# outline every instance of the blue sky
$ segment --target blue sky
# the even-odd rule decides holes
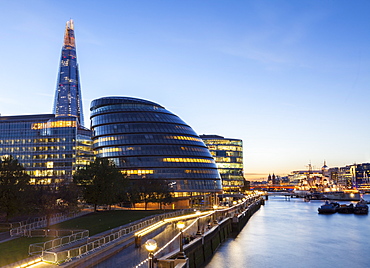
[[[88,126],[90,101],[103,96],[128,96],[146,99],[159,103],[183,119],[199,134],[215,134],[243,140],[246,179],[265,177],[270,173],[285,175],[293,170],[305,169],[309,162],[319,169],[325,159],[330,167],[370,161],[370,124],[369,120],[370,68],[369,1],[321,0],[281,1],[220,1],[216,0],[180,1],[143,0],[139,1],[67,1],[0,1],[0,48],[2,53],[0,68],[0,114],[5,115],[51,113],[65,24],[70,18],[74,19],[77,50],[81,79],[85,119]]]

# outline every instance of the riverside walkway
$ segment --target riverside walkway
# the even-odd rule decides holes
[[[155,259],[159,259],[174,255],[179,249],[179,231],[176,226],[176,222],[182,218],[178,217],[159,228],[147,233],[141,237],[141,241],[138,246],[135,240],[135,235],[122,242],[118,242],[108,250],[101,254],[97,252],[89,256],[85,256],[79,260],[63,264],[62,267],[93,267],[97,268],[112,267],[133,267],[140,268],[148,266],[148,252],[143,245],[147,239],[152,239],[156,240],[158,247],[154,255]],[[184,230],[184,237],[186,237],[188,242],[198,240],[202,237],[206,236],[208,232],[213,232],[218,227],[218,223],[227,219],[232,219],[245,211],[259,196],[254,196],[247,200],[232,207],[219,208],[219,209],[206,212],[200,216],[193,213],[194,218],[185,220],[186,226]]]
[[[167,218],[162,217],[155,223],[146,227],[140,228],[135,231],[126,234],[105,244],[76,257],[70,258],[65,262],[58,265],[62,267],[147,267],[148,253],[141,244],[144,244],[147,239],[155,239],[158,244],[158,248],[155,254],[155,258],[160,258],[179,249],[179,231],[176,227],[176,223],[182,216],[177,217]],[[221,208],[211,211],[203,212],[202,215],[191,213],[189,218],[183,219],[186,223],[186,227],[183,234],[189,239],[195,238],[196,234],[200,232],[204,234],[215,226],[217,226],[217,220],[221,220],[227,218],[232,218],[240,213],[259,196],[249,196],[245,201],[230,208]],[[110,230],[91,237],[86,241],[80,241],[70,245],[72,247],[82,243],[86,244],[96,239],[101,239],[102,236],[111,236],[114,230]],[[34,267],[56,267],[57,265],[43,262],[31,265]],[[153,228],[158,222],[162,222],[158,228]],[[65,247],[57,250],[65,250]]]

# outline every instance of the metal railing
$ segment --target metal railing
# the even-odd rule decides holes
[[[191,208],[187,210],[183,210],[171,212],[155,216],[148,217],[144,220],[137,221],[137,223],[131,223],[128,227],[127,225],[116,228],[111,231],[111,233],[106,235],[102,237],[87,243],[81,246],[62,251],[54,252],[47,250],[42,251],[42,256],[43,261],[52,262],[50,263],[59,264],[68,261],[72,260],[74,258],[80,258],[90,253],[100,249],[105,246],[124,237],[125,236],[150,225],[162,220],[166,218],[170,218],[182,215],[188,212],[193,211]],[[127,237],[128,240],[131,237]]]
[[[27,236],[30,230],[46,227],[47,225],[47,219],[45,215],[44,217],[40,217],[37,221],[30,223],[21,225],[17,227],[10,229],[10,235],[13,236]],[[85,214],[90,213],[90,211],[80,211],[82,212],[78,212],[71,214],[61,214],[63,213],[56,214],[49,219],[49,224],[57,224],[57,223],[71,219]]]
[[[186,227],[183,231],[183,233],[193,234],[199,231],[203,234],[209,229],[215,226],[216,221],[220,221],[226,218],[232,218],[235,216],[241,216],[238,214],[244,212],[257,201],[260,199],[260,196],[248,196],[244,202],[238,204],[228,208],[220,209],[216,209],[215,211],[211,211],[210,214],[199,217]],[[176,250],[178,251],[178,244],[179,246],[178,237],[180,236],[180,232],[164,245],[153,254],[156,258],[160,258],[168,254],[173,255]],[[147,258],[134,267],[136,268],[143,267],[143,265],[149,261],[149,258]]]
[[[39,231],[36,236],[40,236],[43,232],[44,236],[57,236],[61,234],[63,232],[67,232],[71,233],[70,235],[59,237],[49,241],[31,244],[30,243],[29,250],[29,255],[33,255],[42,254],[43,251],[50,251],[50,250],[58,248],[89,237],[89,231],[87,230],[33,230],[35,231]]]

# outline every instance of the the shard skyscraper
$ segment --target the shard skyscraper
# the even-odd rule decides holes
[[[60,64],[58,76],[58,80],[55,97],[53,112],[56,116],[76,116],[81,126],[83,126],[84,122],[82,106],[82,100],[78,66],[77,61],[75,41],[73,19],[67,21],[64,38],[64,43],[62,48]]]

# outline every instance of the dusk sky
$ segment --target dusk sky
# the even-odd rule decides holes
[[[0,0],[1,76],[0,115],[12,115],[52,113],[58,68],[66,20],[73,18],[75,25],[75,34],[86,125],[89,126],[89,108],[92,100],[103,96],[125,96],[141,98],[159,103],[185,121],[199,134],[215,134],[230,138],[242,138],[244,146],[244,171],[247,179],[266,178],[269,173],[285,175],[294,170],[306,169],[309,162],[316,168],[321,168],[325,159],[329,167],[342,166],[370,161],[370,1],[330,0],[252,1],[212,0],[184,1],[132,0],[100,1]]]

